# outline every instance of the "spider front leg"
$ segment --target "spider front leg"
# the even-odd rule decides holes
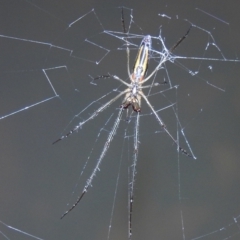
[[[190,27],[184,36],[178,40],[176,44],[173,45],[170,49],[171,50],[166,50],[161,56],[161,58],[158,64],[152,72],[152,73],[145,78],[142,82],[142,84],[147,81],[160,69],[161,69],[162,65],[170,59],[170,56],[173,51],[186,39],[190,31],[192,26],[190,26]],[[162,44],[164,45],[163,41]]]
[[[192,27],[191,25],[188,30],[184,36],[178,40],[179,41],[170,48],[170,52],[173,52],[181,43],[181,42],[185,40],[189,33]]]
[[[127,70],[129,78],[130,78],[131,75],[130,70],[130,65],[129,61],[130,57],[129,42],[124,38],[122,38],[126,41],[127,45],[126,49],[127,57]],[[126,27],[125,27],[124,12],[122,7],[121,18],[121,19],[123,31],[124,34],[127,34]]]

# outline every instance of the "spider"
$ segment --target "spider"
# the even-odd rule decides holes
[[[92,172],[76,202],[61,216],[61,219],[74,209],[81,200],[91,185],[94,177],[99,169],[101,163],[107,151],[119,125],[124,109],[128,109],[129,106],[132,106],[133,111],[137,113],[134,131],[134,140],[133,163],[132,167],[133,167],[129,192],[128,235],[130,240],[132,233],[132,223],[133,201],[133,194],[136,171],[137,158],[138,154],[139,134],[139,121],[141,109],[141,100],[143,99],[147,104],[156,118],[161,127],[172,140],[177,147],[177,149],[188,157],[193,157],[186,150],[181,147],[177,141],[168,130],[162,119],[157,113],[145,94],[143,93],[143,89],[152,87],[154,85],[149,85],[143,86],[143,84],[149,80],[162,66],[165,62],[169,60],[172,52],[176,49],[189,34],[191,27],[190,27],[184,36],[178,40],[176,44],[169,50],[164,50],[158,64],[152,72],[147,77],[147,72],[151,48],[152,40],[150,35],[146,35],[141,42],[132,71],[130,71],[129,62],[130,57],[129,42],[123,37],[126,42],[127,68],[130,83],[126,82],[117,76],[108,74],[97,77],[94,79],[109,78],[111,77],[125,85],[127,88],[95,111],[85,120],[81,122],[65,135],[62,136],[53,143],[54,144],[62,140],[75,132],[86,123],[94,118],[122,96],[125,95],[124,99],[119,109],[118,115],[110,132],[101,153],[96,165]],[[127,35],[125,27],[123,8],[122,7],[121,18],[122,26],[124,35]],[[159,83],[155,83],[154,86],[160,85]]]

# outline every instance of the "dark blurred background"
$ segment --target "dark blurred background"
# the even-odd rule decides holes
[[[166,65],[171,83],[180,87],[166,92],[164,96],[159,93],[149,98],[156,110],[176,102],[178,116],[190,145],[197,159],[191,159],[178,153],[170,138],[162,132],[146,105],[142,105],[142,114],[147,114],[140,120],[140,145],[134,198],[133,227],[133,239],[199,239],[203,240],[228,239],[240,239],[240,195],[239,184],[240,152],[239,121],[240,117],[239,96],[240,62],[232,62],[228,59],[238,59],[240,54],[239,1],[234,0],[226,1],[178,1],[174,0],[162,1],[151,0],[147,1],[76,1],[72,0],[50,1],[1,0],[0,19],[0,134],[0,221],[33,235],[43,239],[107,239],[110,219],[112,220],[112,228],[109,239],[127,239],[128,168],[131,163],[133,137],[124,138],[125,130],[131,135],[134,122],[134,113],[130,123],[122,120],[114,140],[89,191],[78,206],[61,221],[60,216],[74,203],[86,182],[103,147],[116,115],[120,100],[95,119],[84,126],[80,132],[55,145],[52,142],[71,129],[80,121],[87,118],[92,112],[116,94],[112,89],[120,90],[119,83],[111,79],[98,80],[97,85],[91,84],[91,78],[109,72],[127,80],[126,52],[116,49],[124,45],[115,38],[103,33],[104,30],[122,31],[120,6],[124,6],[125,22],[128,27],[132,14],[134,22],[129,33],[158,36],[160,29],[166,45],[169,49],[180,37],[185,34],[191,23],[199,27],[192,28],[188,38],[173,52],[179,56],[211,58],[223,58],[223,53],[227,61],[203,61],[191,59],[182,59]],[[170,131],[176,138],[178,131],[181,145],[187,149],[187,144],[177,127],[177,121],[172,107],[159,113]],[[34,239],[0,224],[0,239]],[[205,51],[206,44],[212,42],[211,35],[222,52],[211,46]],[[162,69],[156,77],[160,83],[167,74]],[[91,159],[79,181],[78,178],[89,155]],[[90,103],[94,103],[78,118],[73,117]],[[95,9],[72,26],[68,25],[93,9]],[[131,67],[137,52],[136,48],[131,51]],[[114,213],[111,219],[111,214],[114,196],[116,197]],[[136,38],[132,40],[138,47],[142,38]],[[149,72],[155,67],[156,61],[151,60]],[[187,70],[200,71],[196,76],[192,76]],[[39,104],[19,112],[14,112],[39,102]],[[51,87],[43,69],[56,90],[56,94]],[[117,193],[115,194],[118,173],[120,173]],[[92,102],[109,92],[106,98]],[[109,50],[109,54],[105,55],[107,51],[98,47],[100,45]],[[157,16],[162,13],[172,18]],[[161,49],[160,45],[154,45],[154,49]],[[87,39],[99,45],[83,41]],[[200,10],[213,14],[210,16]]]

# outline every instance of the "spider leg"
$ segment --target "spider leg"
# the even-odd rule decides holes
[[[121,82],[125,85],[129,87],[131,87],[131,84],[128,83],[118,77],[119,76],[113,75],[112,77],[117,80]]]
[[[170,48],[170,52],[173,52],[181,43],[181,42],[185,40],[189,33],[192,27],[191,25],[188,30],[184,36],[178,40],[179,41]]]
[[[124,18],[124,13],[123,8],[122,6],[121,17],[121,22],[122,24],[123,32],[126,33],[125,23]]]
[[[131,79],[130,67],[129,58],[130,60],[130,55],[129,44],[128,39],[127,41],[124,37],[125,42],[126,40],[127,46],[126,50],[127,56],[127,69],[129,78]],[[126,31],[124,16],[124,13],[123,8],[122,6],[121,19],[123,31],[124,34],[128,34]]]
[[[188,35],[190,31],[192,26],[190,26],[190,27],[184,36],[178,40],[179,41],[175,44],[174,45],[171,49],[164,54],[163,54],[159,63],[150,75],[146,76],[148,77],[146,78],[142,81],[142,84],[150,79],[161,67],[165,62],[169,60],[169,56],[182,42]]]
[[[81,122],[77,125],[70,131],[66,134],[62,136],[58,139],[51,144],[54,144],[64,139],[65,138],[66,138],[75,132],[80,128],[86,123],[90,120],[94,119],[99,113],[103,111],[119,98],[123,95],[130,91],[131,90],[127,89],[125,90],[117,95],[117,96],[112,99],[99,108],[91,115],[90,116],[90,117],[85,120]]]
[[[171,134],[168,130],[166,126],[162,120],[158,115],[151,104],[148,100],[144,93],[140,92],[139,93],[144,99],[152,111],[155,116],[156,116],[157,120],[160,125],[164,130],[177,146],[178,150],[184,154],[189,157],[194,157],[186,151],[186,150],[181,147],[177,141]]]
[[[142,84],[150,79],[161,67],[167,60],[168,62],[169,53],[165,54],[161,57],[161,59],[159,63],[156,67],[152,72],[152,73],[145,78],[142,82]]]
[[[136,169],[138,157],[139,138],[139,126],[140,114],[138,111],[136,118],[134,134],[134,148],[133,159],[133,163],[131,167],[132,169],[130,173],[131,174],[130,178],[129,195],[129,217],[128,234],[128,238],[131,239],[132,233],[132,222],[133,206],[133,202],[134,188],[136,173],[137,173]]]
[[[118,114],[117,118],[114,123],[113,127],[109,134],[106,142],[102,151],[95,167],[86,183],[85,187],[84,187],[82,192],[80,196],[78,197],[77,201],[73,204],[71,208],[66,211],[61,217],[61,219],[64,217],[71,211],[76,207],[83,197],[88,190],[91,185],[92,187],[92,183],[93,179],[97,172],[98,171],[100,170],[100,165],[107,151],[114,136],[119,125],[122,115],[123,111],[123,107],[121,107]]]
[[[94,80],[103,79],[101,78],[107,79],[105,78],[110,78],[112,76],[109,74],[105,74],[107,75],[101,75],[94,78]]]
[[[94,80],[98,80],[104,78],[108,78],[113,77],[114,79],[119,81],[128,87],[131,87],[131,84],[128,83],[121,79],[116,75],[112,75],[108,73],[109,74],[103,75],[101,75],[95,78],[94,79]]]
[[[130,56],[129,43],[128,41],[124,36],[123,39],[126,43],[127,47],[126,46],[127,60],[127,69],[129,78],[132,79],[131,77],[130,68]],[[115,79],[121,82],[125,85],[129,87],[130,87],[130,84],[126,83],[125,81],[121,79],[118,76],[114,75],[110,75],[109,73],[107,74],[101,75],[93,79],[96,80],[103,78],[110,78],[111,76]],[[121,15],[121,20],[122,24],[123,32],[125,35],[129,35],[128,34],[126,30],[124,16],[123,6],[122,8]]]
[[[155,82],[154,84],[142,86],[138,88],[141,89],[142,89],[154,87],[162,85],[165,85],[169,83],[166,81],[162,82],[159,82],[161,83]]]

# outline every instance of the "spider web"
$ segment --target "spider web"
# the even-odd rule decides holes
[[[239,239],[239,224],[240,210],[238,145],[239,101],[239,37],[237,3],[231,0],[228,5],[222,1],[186,1],[179,3],[172,1],[148,1],[144,3],[119,1],[113,4],[109,1],[81,3],[74,1],[16,1],[2,1],[0,30],[1,52],[0,76],[1,81],[0,108],[1,146],[0,190],[1,194],[0,215],[0,239],[127,239],[129,167],[132,163],[133,141],[133,131],[136,115],[129,110],[124,112],[119,128],[91,188],[77,207],[61,221],[60,216],[76,201],[94,167],[116,118],[121,100],[117,101],[71,137],[53,146],[52,142],[89,116],[97,109],[125,88],[115,79],[99,79],[94,81],[95,77],[104,74],[114,74],[127,81],[126,43],[131,48],[130,67],[132,67],[141,40],[147,33],[153,37],[153,45],[148,73],[156,67],[164,48],[169,49],[193,26],[187,38],[178,47],[168,61],[147,84],[168,81],[166,85],[143,90],[171,133],[186,150],[194,154],[197,159],[189,158],[177,152],[176,147],[160,127],[147,105],[143,101],[140,122],[140,139],[133,209],[133,239]],[[125,25],[128,32],[127,37],[122,34],[121,8],[124,4]]]

